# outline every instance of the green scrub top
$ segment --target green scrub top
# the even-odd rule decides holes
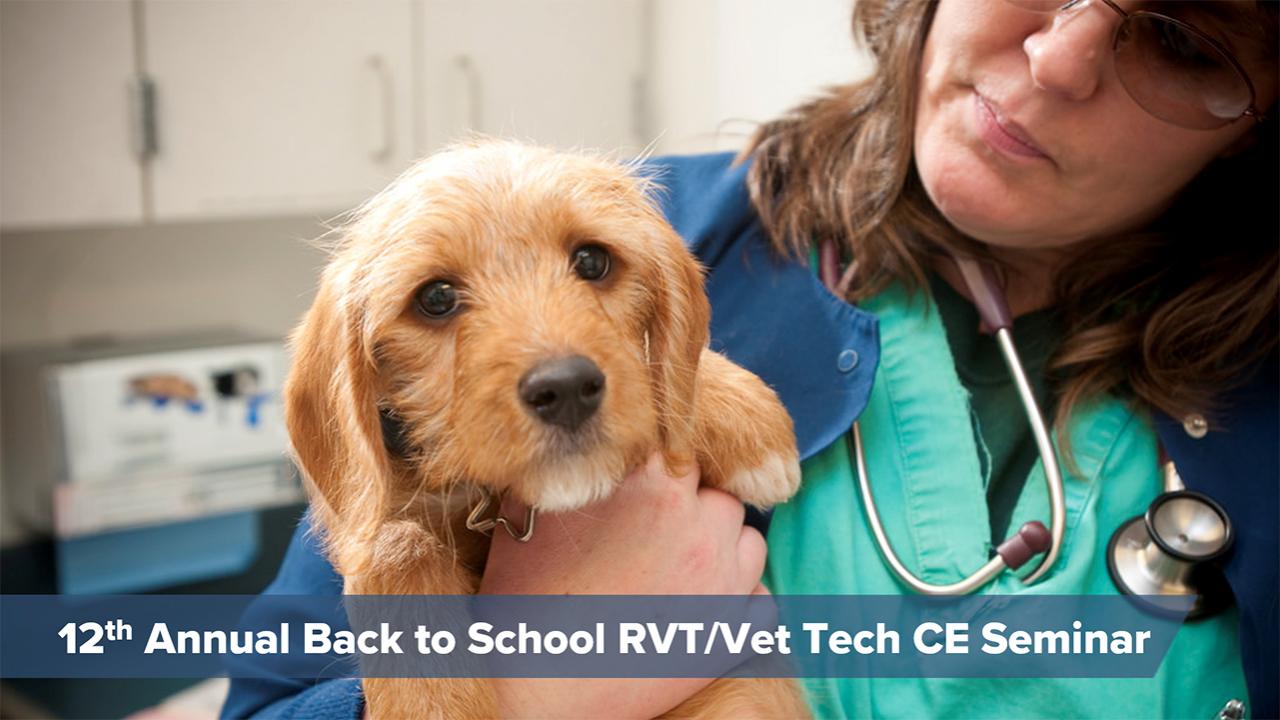
[[[860,419],[871,488],[888,535],[905,566],[933,584],[955,582],[985,564],[992,549],[984,483],[967,394],[959,380],[937,309],[924,293],[911,296],[896,285],[863,306],[880,320],[881,358],[869,404]],[[811,707],[818,717],[985,717],[1212,718],[1229,699],[1247,700],[1234,609],[1218,616],[1182,626],[1154,678],[811,678],[804,681]],[[1076,410],[1069,427],[1075,469],[1059,454],[1065,479],[1066,533],[1060,558],[1047,576],[1029,588],[1008,571],[979,592],[986,594],[1118,594],[1107,570],[1105,554],[1110,535],[1125,521],[1141,513],[1162,490],[1155,435],[1147,420],[1118,399],[1104,398]],[[906,592],[882,560],[866,520],[848,454],[847,435],[802,464],[803,482],[798,495],[775,511],[768,536],[769,552],[765,582],[774,594],[897,594]],[[1011,529],[1036,518],[1048,523],[1049,505],[1041,462],[1037,459],[1012,511]]]

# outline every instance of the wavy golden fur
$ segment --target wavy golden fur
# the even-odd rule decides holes
[[[704,481],[761,507],[780,502],[797,490],[799,471],[792,423],[774,393],[761,380],[707,349],[709,313],[700,268],[652,203],[646,183],[621,164],[504,142],[483,142],[455,147],[424,160],[355,212],[343,229],[312,306],[292,338],[294,364],[285,389],[287,421],[297,461],[304,470],[325,548],[351,594],[455,594],[476,592],[489,538],[463,529],[463,519],[477,490],[513,494],[525,504],[544,510],[572,510],[605,496],[654,450],[663,450],[670,468],[697,461]],[[601,405],[585,424],[571,431],[542,421],[517,391],[523,377],[540,362],[574,356],[589,358],[606,377]],[[364,690],[375,717],[491,717],[497,711],[488,681],[367,679]],[[794,683],[772,680],[719,681],[683,709],[705,715],[733,715],[746,706],[793,714],[804,712]],[[428,318],[415,301],[421,287],[442,278],[457,287],[460,309],[446,318]],[[574,274],[570,257],[585,244],[604,247],[612,257],[608,275],[592,283]]]

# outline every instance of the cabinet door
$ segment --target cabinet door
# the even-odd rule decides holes
[[[130,5],[118,0],[45,2],[41,1],[3,0],[0,5],[0,225],[5,229],[138,222],[142,218],[141,173],[131,147],[129,85],[134,69]]]
[[[158,220],[278,214],[332,213],[350,208],[382,187],[407,164],[411,153],[411,0],[264,2],[253,0],[153,0],[145,4],[145,64],[157,87],[158,154],[152,162],[154,214]]]
[[[423,14],[422,131],[427,152],[471,131],[520,138],[557,146],[632,151],[643,142],[643,49],[646,35],[642,0],[428,0]]]

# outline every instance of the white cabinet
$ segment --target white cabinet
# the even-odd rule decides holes
[[[49,1],[3,0],[0,4],[0,228],[9,229],[73,225],[135,223],[142,219],[140,169],[131,147],[129,87],[136,66],[129,3],[118,1]]]
[[[155,0],[145,3],[145,63],[157,87],[158,152],[152,163],[155,218],[160,220],[340,211],[351,207],[385,185],[412,158],[411,0],[360,2],[261,2],[254,0]]]
[[[419,92],[422,99],[422,130],[428,152],[471,131],[531,140],[564,148],[585,147],[606,150],[636,151],[644,141],[644,70],[645,17],[643,0],[426,0],[422,23],[423,67]]]
[[[567,147],[586,147],[626,153],[651,140],[643,128],[647,0],[311,0],[285,3],[248,0],[0,0],[0,72],[0,135],[3,172],[0,229],[340,213],[382,188],[414,159],[472,131]],[[129,92],[144,77],[154,89],[150,114],[136,111]],[[154,152],[140,160],[137,136],[154,138]],[[138,133],[140,116],[150,119],[155,134]]]

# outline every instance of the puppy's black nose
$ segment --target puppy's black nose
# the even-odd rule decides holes
[[[518,385],[518,390],[521,400],[544,422],[570,430],[575,430],[594,414],[600,405],[604,393],[605,377],[598,367],[590,360],[580,355],[541,362],[523,376]]]

